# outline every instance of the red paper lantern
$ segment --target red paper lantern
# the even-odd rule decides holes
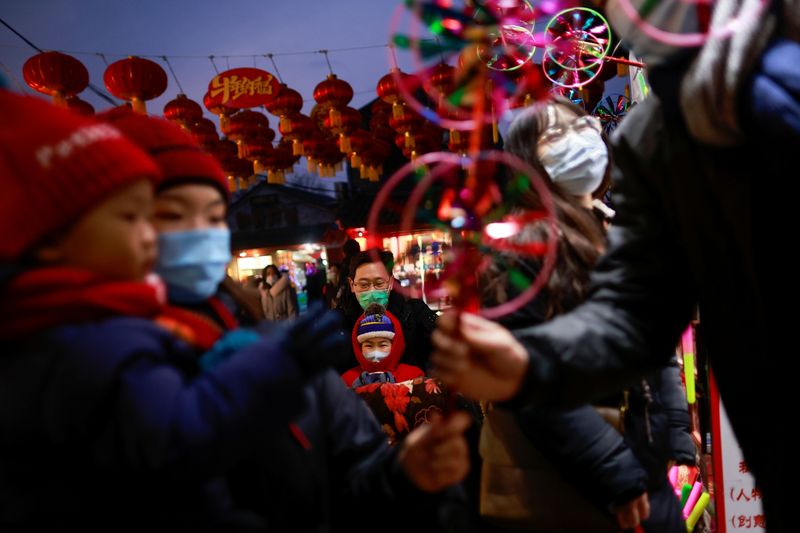
[[[350,159],[351,157],[351,166],[357,168],[361,166],[361,161],[360,154],[367,150],[371,144],[373,139],[372,135],[368,132],[362,129],[357,129],[349,134],[349,138],[351,150]]]
[[[285,147],[277,146],[263,159],[263,165],[267,171],[267,182],[273,184],[280,184],[285,183],[285,172],[291,169],[294,162],[291,150]]]
[[[361,124],[361,115],[356,109],[349,107],[343,107],[339,112],[339,121],[335,122],[335,118],[332,113],[325,119],[324,123],[325,129],[338,136],[340,151],[345,154],[351,151],[348,134],[358,128]]]
[[[452,92],[454,84],[455,72],[455,68],[445,63],[439,63],[432,69],[428,78],[425,84],[426,91],[440,101],[441,108],[441,100]]]
[[[217,133],[216,127],[213,122],[208,119],[202,117],[186,127],[190,134],[194,137],[197,142],[207,149],[216,145],[219,141],[219,137]]]
[[[184,94],[178,94],[176,98],[167,103],[164,107],[163,114],[166,119],[177,122],[185,128],[201,119],[203,115],[203,111],[199,104],[190,99]]]
[[[296,156],[300,156],[304,154],[304,148],[303,141],[307,138],[311,136],[317,131],[311,118],[298,113],[287,117],[279,123],[279,131],[284,139],[292,142],[292,153]]]
[[[254,138],[262,134],[262,130],[269,130],[269,122],[266,116],[258,112],[247,110],[243,110],[229,118],[223,133],[230,139],[236,142],[239,147],[239,157],[243,157],[243,141],[250,138]]]
[[[426,121],[419,115],[410,111],[406,111],[398,117],[391,117],[389,120],[389,126],[398,133],[403,133],[421,128]]]
[[[394,117],[398,118],[404,114],[404,108],[400,105],[403,101],[400,90],[397,85],[397,81],[396,76],[398,76],[403,84],[405,89],[411,93],[415,92],[420,86],[420,81],[418,77],[403,72],[394,67],[391,72],[383,76],[377,83],[376,91],[380,99],[387,103],[392,105],[392,112]]]
[[[134,111],[139,113],[146,114],[145,101],[153,99],[161,95],[166,90],[168,82],[166,73],[163,68],[154,62],[140,57],[131,57],[114,62],[108,66],[104,74],[104,81],[107,88],[113,95],[124,100],[131,101]]]
[[[63,101],[66,97],[73,96],[84,90],[90,81],[87,69],[80,61],[73,57],[59,52],[43,52],[33,56],[27,60],[23,66],[23,76],[27,84],[36,91],[53,97],[54,103],[63,107],[67,104]]]
[[[324,107],[328,112],[332,125],[339,125],[341,118],[340,111],[353,99],[353,89],[347,82],[338,79],[335,74],[330,74],[327,79],[317,85],[314,90],[313,96],[318,105]]]
[[[227,123],[228,117],[236,113],[238,109],[229,107],[222,104],[217,100],[211,97],[208,92],[204,95],[203,102],[207,110],[213,114],[218,116],[220,120],[220,129],[227,127]]]
[[[92,105],[76,96],[71,96],[66,99],[66,104],[67,108],[81,115],[86,116],[92,116],[95,114],[95,110]]]
[[[313,95],[314,100],[319,104],[329,104],[334,106],[343,107],[347,105],[353,98],[353,88],[346,82],[337,78],[336,74],[330,74],[327,79],[317,85],[314,90]]]
[[[281,84],[280,89],[276,97],[265,105],[267,111],[274,115],[279,117],[279,128],[289,116],[300,113],[303,105],[303,100],[300,93],[290,88],[285,84]]]

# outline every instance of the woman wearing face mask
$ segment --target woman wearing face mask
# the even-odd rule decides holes
[[[666,481],[668,460],[694,461],[685,403],[681,403],[677,368],[670,368],[604,403],[611,409],[586,405],[569,411],[527,409],[514,413],[495,408],[487,417],[482,438],[483,471],[482,514],[494,525],[521,525],[542,532],[588,531],[600,532],[643,526],[646,531],[676,533],[685,530],[674,494]],[[603,229],[592,209],[593,197],[601,197],[607,188],[610,166],[606,141],[597,120],[566,100],[559,99],[525,109],[511,125],[505,149],[531,165],[546,180],[553,199],[559,232],[557,262],[548,282],[534,300],[499,321],[511,330],[546,321],[571,309],[586,297],[591,269],[604,249]],[[486,277],[483,289],[485,303],[493,306],[517,295],[506,274],[512,266],[536,273],[540,265],[513,257],[498,259]],[[521,211],[541,209],[540,199],[531,190],[517,203]],[[546,228],[534,224],[521,231],[520,238],[544,239]]]
[[[295,289],[292,286],[288,275],[282,275],[275,265],[269,265],[263,269],[263,282],[260,288],[261,292],[261,301],[264,314],[267,320],[276,321],[283,320],[293,317],[297,315],[297,297]]]

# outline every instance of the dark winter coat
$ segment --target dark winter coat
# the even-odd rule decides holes
[[[666,362],[698,303],[702,322],[699,332],[720,389],[725,406],[747,462],[761,488],[770,532],[788,531],[793,505],[792,477],[785,464],[794,456],[793,425],[785,423],[785,408],[794,404],[794,374],[785,368],[789,347],[795,345],[796,315],[786,312],[785,302],[798,301],[795,263],[787,260],[785,242],[777,242],[776,235],[796,227],[797,172],[785,150],[800,149],[799,137],[769,138],[769,131],[751,135],[745,145],[731,148],[712,148],[691,140],[678,110],[653,95],[633,109],[615,136],[616,183],[614,201],[618,213],[609,234],[610,248],[595,270],[590,298],[575,310],[544,325],[515,332],[532,357],[526,384],[516,402],[566,404],[593,399],[633,382],[636,377]],[[663,95],[669,87],[660,91],[656,75],[653,88]],[[680,80],[676,72],[662,81]]]
[[[303,406],[303,380],[295,362],[275,347],[274,339],[257,342],[203,375],[198,373],[195,350],[149,320],[134,318],[113,318],[91,323],[58,327],[4,346],[0,361],[0,530],[141,531],[157,525],[163,529],[202,531],[218,527],[231,518],[232,508],[218,477],[254,451],[257,439],[284,428]],[[276,414],[276,401],[282,406]]]

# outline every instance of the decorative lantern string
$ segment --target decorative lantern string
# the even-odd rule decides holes
[[[319,53],[323,55],[329,69],[330,74],[333,74],[333,72],[331,64],[329,60],[328,54],[328,50],[319,50]]]
[[[21,34],[15,29],[9,25],[6,21],[0,18],[0,23],[1,23],[21,39],[27,44],[39,52],[43,52],[44,50],[37,46]],[[105,100],[107,102],[114,106],[120,105],[109,96],[97,88],[91,83],[88,83],[88,88],[98,96]]]
[[[270,53],[264,55],[264,57],[268,58],[270,61],[272,65],[278,79],[281,83],[283,83],[283,79],[279,71],[276,63],[274,60],[274,54]]]
[[[171,64],[167,56],[162,56],[163,61],[165,62],[176,83],[177,84],[181,94],[185,94],[185,91],[184,91],[180,82],[176,75],[172,65]]]
[[[99,56],[107,68],[109,65],[109,64],[106,57],[104,53],[100,52],[97,52],[96,55]]]
[[[0,23],[1,23],[21,39],[30,46],[35,49],[39,52],[44,52],[44,50],[38,47],[12,27],[4,20],[0,17]]]
[[[207,57],[210,61],[214,70],[217,75],[219,74],[219,71],[215,63],[214,58],[216,56],[212,55],[211,55]]]

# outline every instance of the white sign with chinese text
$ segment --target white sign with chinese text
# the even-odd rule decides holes
[[[722,479],[717,480],[717,490],[721,491],[724,498],[724,516],[718,516],[718,523],[721,531],[726,531],[730,533],[742,531],[753,532],[766,532],[760,491],[756,488],[754,477],[750,474],[722,403],[720,401],[719,408],[720,436],[722,467]],[[723,530],[722,524],[723,520],[725,525]]]

